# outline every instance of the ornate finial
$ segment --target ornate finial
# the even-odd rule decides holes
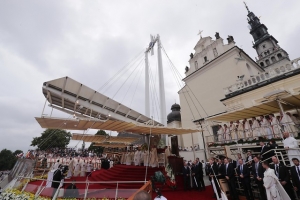
[[[244,3],[246,8],[248,12],[249,13],[250,13],[249,9],[245,1]]]
[[[202,34],[203,30],[199,30],[198,36],[199,34],[200,36],[200,38],[202,38]]]

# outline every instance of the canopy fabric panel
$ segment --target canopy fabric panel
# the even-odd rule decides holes
[[[111,119],[129,122],[133,122],[146,123],[153,122],[154,125],[162,125],[160,122],[154,121],[150,118],[108,97],[88,87],[69,77],[64,77],[57,79],[48,81],[43,83],[43,93],[45,97],[49,102],[51,107],[67,113],[72,112],[77,115],[92,118],[105,120],[109,117]]]
[[[90,129],[107,130],[121,132],[128,132],[140,134],[147,134],[158,135],[162,134],[175,135],[179,135],[198,132],[201,130],[193,129],[173,128],[158,126],[145,125],[140,123],[125,122],[121,121],[111,120],[101,121],[103,120],[87,119],[75,119],[57,118],[53,118],[43,117],[41,118],[37,117],[35,118],[42,128],[60,129],[75,130],[85,130]]]
[[[222,121],[228,122],[244,119],[248,119],[254,117],[256,117],[262,115],[267,115],[273,113],[279,113],[280,109],[277,101],[271,101],[265,103],[247,108],[242,109],[225,113],[211,117],[205,119],[207,120]],[[300,95],[293,95],[288,97],[281,100],[281,104],[284,110],[288,111],[289,110],[295,109],[296,107],[300,108]]]
[[[107,143],[105,142],[112,143],[117,143],[130,144],[134,142],[140,138],[126,137],[110,136],[100,135],[96,135],[80,134],[74,133],[73,132],[71,140],[81,140],[85,142],[103,143]]]
[[[121,143],[97,143],[92,146],[100,146],[106,148],[124,148],[128,146],[128,145]]]

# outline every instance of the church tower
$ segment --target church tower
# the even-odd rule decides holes
[[[290,60],[287,52],[278,45],[278,41],[271,35],[268,33],[268,29],[265,25],[260,22],[260,20],[253,12],[249,11],[249,7],[245,4],[246,8],[248,12],[248,21],[250,32],[254,40],[253,45],[253,47],[256,51],[258,55],[258,58],[256,58],[256,61],[259,65],[267,70],[274,69],[278,67],[284,66],[289,63],[290,63]]]

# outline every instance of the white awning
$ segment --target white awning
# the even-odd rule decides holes
[[[147,134],[158,135],[162,134],[171,135],[181,135],[183,134],[199,132],[201,130],[194,129],[172,128],[160,126],[154,126],[137,123],[128,122],[113,120],[108,120],[86,119],[55,118],[41,117],[43,118],[36,117],[36,119],[42,128],[58,129],[77,130],[85,130],[90,129],[107,130],[121,132],[128,132],[140,134]]]
[[[93,142],[98,144],[103,143],[118,143],[127,144],[131,144],[136,141],[140,139],[139,138],[129,137],[110,136],[101,135],[97,135],[83,134],[73,133],[72,136],[71,140],[81,140],[85,142]]]

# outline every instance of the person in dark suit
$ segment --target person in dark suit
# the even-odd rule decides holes
[[[214,158],[211,158],[209,161],[210,165],[209,172],[209,179],[211,182],[214,181],[216,188],[218,194],[216,194],[215,193],[213,197],[216,198],[217,196],[218,195],[220,199],[221,197],[221,191],[219,186],[218,181],[216,177],[216,176],[218,173],[218,167],[216,163],[214,162]]]
[[[261,148],[260,155],[261,160],[266,160],[267,158],[269,162],[270,164],[271,159],[268,159],[269,158],[271,157],[269,151],[268,153],[266,152],[270,150],[269,146],[265,145],[265,143],[261,141],[260,144]]]
[[[224,173],[225,173],[224,169],[225,171],[224,164],[224,160],[218,159],[217,162],[218,170],[218,174],[216,174],[218,179],[223,179],[224,177]]]
[[[59,165],[58,169],[55,170],[53,174],[53,181],[51,185],[52,189],[53,187],[53,192],[52,196],[53,198],[55,194],[58,188],[59,188],[60,182],[63,178],[62,169],[61,171],[62,165]]]
[[[254,199],[251,186],[250,183],[250,171],[248,165],[244,164],[242,159],[239,159],[238,162],[239,162],[239,166],[236,168],[237,174],[239,178],[239,181],[242,183],[244,190],[245,195],[247,200],[252,200]]]
[[[296,192],[299,198],[300,196],[300,169],[299,160],[297,158],[293,158],[292,161],[294,163],[294,167],[293,165],[290,170],[291,170],[291,173],[293,185],[294,189]]]
[[[230,163],[228,158],[225,158],[224,160],[225,172],[224,174],[225,178],[227,181],[229,187],[231,199],[236,200],[240,199],[238,197],[238,195],[236,190],[235,181],[235,176],[234,167],[232,163]]]
[[[187,166],[187,162],[184,162],[184,166],[182,171],[184,180],[184,189],[185,191],[190,189],[190,177],[191,179],[190,174],[190,169],[188,165]]]
[[[287,168],[282,164],[281,164],[276,156],[274,156],[273,155],[272,160],[274,164],[269,166],[272,169],[274,169],[275,174],[278,178],[279,181],[291,199],[295,199],[292,188],[292,185],[290,179],[290,175]]]
[[[203,178],[203,164],[204,163],[200,162],[199,158],[196,158],[195,172],[195,176],[197,181],[199,191],[200,190],[205,190],[205,186]]]
[[[260,200],[267,200],[266,196],[266,192],[263,183],[264,171],[265,171],[257,156],[254,156],[253,159],[252,170],[252,174],[255,181],[258,187],[260,195]]]
[[[79,198],[79,193],[77,188],[75,184],[76,181],[74,179],[71,184],[67,187],[64,195],[65,198]]]
[[[228,162],[231,163],[234,169],[237,167],[237,162],[234,160],[230,158],[228,158]]]

